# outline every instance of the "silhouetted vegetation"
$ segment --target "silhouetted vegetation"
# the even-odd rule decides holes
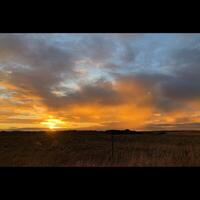
[[[112,134],[116,134],[114,135],[119,134],[135,134],[136,132],[137,131],[132,131],[128,129],[124,129],[126,130],[106,130],[105,133]]]

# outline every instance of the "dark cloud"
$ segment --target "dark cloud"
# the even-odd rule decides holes
[[[24,37],[22,36],[21,38],[19,35],[13,34],[0,34],[0,57],[1,59],[5,59],[12,58],[15,53],[13,52],[17,52],[21,54],[26,54],[26,53],[28,49],[27,45],[24,41]]]
[[[71,92],[67,92],[65,96],[61,96],[61,97],[53,95],[52,94],[50,98],[45,98],[45,102],[51,107],[53,108],[64,107],[69,107],[73,105],[101,105],[107,106],[108,105],[117,105],[121,103],[123,101],[118,92],[116,91],[111,82],[101,79],[98,80],[93,82],[89,84],[81,84],[79,90],[72,90]]]
[[[73,69],[75,59],[75,55],[73,55],[69,52],[55,46],[53,46],[46,41],[41,39],[36,40],[30,37],[32,36],[27,37],[23,35],[6,35],[0,37],[0,55],[2,51],[5,55],[9,55],[9,59],[5,56],[1,58],[7,61],[3,71],[1,71],[1,79],[5,79],[15,86],[26,90],[29,92],[34,93],[44,98],[52,98],[51,88],[56,85],[63,81],[62,77],[63,73],[65,78],[75,77],[76,73]],[[6,76],[5,76],[5,69],[13,72]],[[15,67],[15,64],[21,64],[21,66]]]
[[[200,98],[200,92],[199,88],[200,84],[200,81],[192,81],[187,79],[189,78],[185,77],[178,77],[176,78],[171,80],[171,81],[163,83],[162,88],[162,95],[167,97],[171,99],[182,101],[186,101],[195,100]]]
[[[200,92],[199,88],[200,84],[200,49],[197,48],[193,49],[190,47],[192,49],[186,48],[180,49],[173,52],[172,58],[174,62],[173,77],[170,78],[169,81],[165,82],[162,86],[162,95],[167,97],[171,99],[174,99],[180,101],[187,101],[196,100],[200,99]]]
[[[196,99],[200,99],[200,92],[199,88],[200,82],[198,81],[189,81],[187,76],[185,77],[177,75],[177,76],[158,73],[142,73],[138,73],[131,75],[122,75],[116,74],[116,81],[124,84],[128,87],[133,86],[137,86],[143,92],[141,93],[137,91],[135,95],[144,95],[148,94],[148,95],[152,96],[151,100],[148,99],[148,102],[145,101],[144,103],[153,105],[156,108],[161,111],[168,112],[178,110],[183,108],[187,108],[187,102],[192,101]],[[134,93],[134,88],[132,92]]]
[[[174,124],[167,123],[169,124],[165,123],[167,124],[150,124],[146,126],[146,129],[153,130],[196,130],[194,129],[199,130],[200,128],[200,123],[172,123]]]

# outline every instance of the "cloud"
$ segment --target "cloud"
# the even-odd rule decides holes
[[[0,73],[1,80],[6,81],[18,88],[25,90],[29,93],[33,93],[38,95],[43,98],[51,98],[51,89],[54,85],[58,85],[62,80],[62,76],[64,73],[65,78],[74,77],[76,76],[76,72],[73,71],[73,67],[74,57],[71,53],[64,50],[60,48],[53,46],[46,41],[41,39],[34,39],[30,37],[32,36],[27,37],[23,35],[7,35],[0,38],[0,53],[4,54],[1,59],[6,63],[3,69]],[[6,71],[10,71],[10,74],[7,74]],[[5,56],[6,53],[9,57]]]
[[[194,49],[181,49],[175,52],[174,53],[172,58],[174,61],[174,77],[172,78],[167,82],[163,85],[163,95],[173,99],[175,99],[179,101],[185,101],[198,100],[200,97],[200,92],[199,88],[200,82],[199,75],[200,77],[200,51],[199,47]]]
[[[1,106],[0,113],[2,113],[3,118],[1,122],[7,124],[20,123],[24,120],[19,118],[25,113],[25,117],[24,122],[29,123],[33,122],[35,125],[52,114],[75,126],[79,123],[84,128],[89,123],[94,127],[108,128],[113,127],[139,128],[144,127],[161,127],[162,124],[187,123],[195,123],[188,120],[187,115],[192,113],[199,108],[200,92],[199,88],[200,82],[200,49],[196,46],[187,45],[174,48],[166,56],[163,60],[167,66],[167,72],[161,70],[153,71],[151,67],[139,57],[142,48],[135,48],[134,41],[136,40],[140,41],[140,37],[134,35],[108,34],[82,35],[78,36],[74,39],[70,39],[71,35],[67,36],[69,40],[64,40],[59,43],[53,42],[47,37],[42,37],[31,34],[0,34],[0,86],[5,88],[0,88],[0,100]],[[38,119],[28,119],[27,113],[30,112]],[[15,116],[19,119],[10,118],[10,116]],[[130,67],[138,69],[131,71]],[[182,120],[177,113],[182,114]],[[191,118],[194,120],[198,123],[198,119]],[[154,113],[159,113],[158,118]],[[151,54],[149,50],[148,60]],[[158,121],[161,125],[155,125]],[[197,39],[195,44],[199,44]],[[154,63],[155,67],[158,63]]]
[[[63,81],[69,81],[77,78],[78,80],[80,74],[75,69],[75,62],[81,59],[85,56],[96,62],[103,62],[111,57],[115,52],[116,44],[112,41],[110,36],[95,35],[88,37],[84,37],[78,42],[79,46],[79,50],[74,52],[73,48],[69,50],[55,46],[42,38],[36,38],[31,35],[17,34],[7,34],[0,37],[0,52],[4,53],[1,59],[7,62],[0,74],[3,80],[8,82],[16,87],[27,91],[27,95],[33,93],[43,98],[44,102],[51,106],[55,105],[70,104],[70,102],[76,103],[87,102],[87,103],[92,101],[107,104],[116,102],[120,99],[112,88],[111,84],[98,81],[82,86],[80,91],[75,91],[62,98],[52,93],[52,88],[59,88]],[[127,55],[125,59],[130,59],[128,52]],[[4,73],[10,70],[10,74]],[[6,58],[5,54],[10,56]],[[74,50],[77,50],[76,46]]]
[[[171,124],[150,124],[145,128],[152,130],[199,130],[200,128],[200,123],[183,123],[175,124],[177,123],[173,124],[175,123]]]

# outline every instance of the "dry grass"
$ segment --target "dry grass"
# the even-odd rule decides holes
[[[172,132],[166,134],[160,135],[154,132],[147,133],[143,133],[136,135],[116,135],[114,139],[115,140],[114,149],[114,158],[111,157],[111,135],[104,133],[82,133],[78,132],[72,133],[22,133],[12,133],[0,133],[0,166],[74,166],[82,167],[89,166],[152,166],[200,166],[200,133],[196,132],[184,132],[180,133]]]

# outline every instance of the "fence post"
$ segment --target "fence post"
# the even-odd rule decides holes
[[[112,143],[112,160],[113,162],[114,154],[114,137],[113,133],[111,133]]]

